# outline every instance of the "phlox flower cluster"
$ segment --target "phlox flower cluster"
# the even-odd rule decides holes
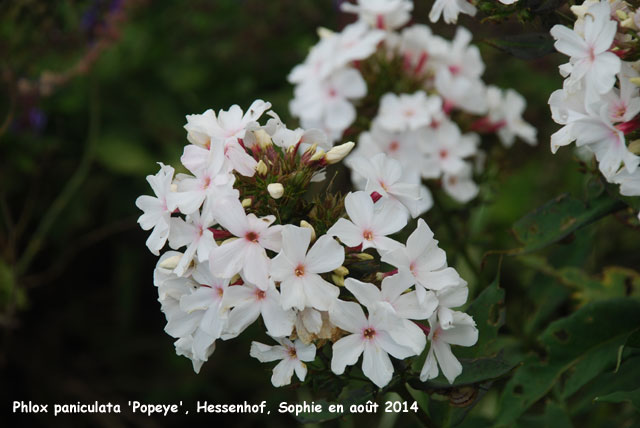
[[[328,194],[310,201],[302,197],[311,182],[322,180],[325,166],[341,161],[353,147],[353,142],[334,147],[324,133],[317,129],[288,129],[270,109],[270,104],[258,99],[244,112],[236,104],[228,110],[187,116],[187,144],[180,162],[189,173],[177,173],[171,166],[160,164],[160,172],[147,178],[155,195],[140,196],[135,203],[143,212],[138,221],[143,229],[152,231],[146,245],[159,259],[153,275],[160,303],[167,320],[165,331],[175,339],[176,353],[190,358],[197,373],[220,342],[236,338],[256,322],[274,343],[252,342],[250,355],[265,363],[276,361],[271,381],[275,387],[290,384],[294,373],[301,382],[314,373],[330,370],[339,376],[361,359],[362,373],[381,389],[392,381],[394,369],[390,358],[405,359],[426,353],[423,369],[415,374],[424,381],[436,377],[440,370],[451,383],[463,370],[450,345],[473,346],[479,334],[471,317],[455,309],[467,302],[467,285],[455,269],[447,265],[446,255],[422,218],[404,244],[394,238],[406,226],[410,213],[420,211],[422,193],[417,185],[403,181],[392,158],[382,154],[373,160],[372,172],[388,179],[388,184],[370,183],[371,192],[355,191],[344,196]],[[270,116],[263,126],[258,121],[263,116]]]
[[[640,125],[640,95],[638,87],[640,83],[640,63],[637,59],[640,51],[639,32],[640,17],[628,3],[621,1],[589,1],[571,8],[577,18],[573,29],[560,25],[553,26],[550,33],[555,39],[555,49],[569,57],[569,62],[560,66],[560,73],[565,79],[562,88],[552,93],[549,100],[553,121],[564,126],[551,136],[551,149],[554,154],[561,147],[574,142],[585,156],[596,159],[600,171],[608,182],[618,184],[622,195],[629,196],[640,196],[640,156],[640,144],[638,140]]]
[[[302,126],[324,129],[334,142],[357,134],[357,148],[347,162],[353,171],[353,181],[360,190],[375,190],[380,195],[389,181],[401,179],[412,185],[411,193],[423,195],[421,204],[410,208],[411,215],[415,217],[431,207],[430,194],[424,182],[439,183],[447,194],[461,203],[468,202],[478,194],[478,187],[474,181],[474,175],[482,170],[484,155],[481,146],[481,134],[495,134],[505,147],[511,147],[517,137],[532,145],[536,143],[536,129],[521,119],[527,102],[514,90],[504,90],[484,83],[481,77],[485,67],[477,47],[471,44],[471,33],[460,26],[453,40],[449,41],[432,33],[429,27],[419,24],[406,26],[413,3],[409,0],[382,1],[360,0],[356,4],[343,3],[343,11],[357,14],[358,20],[336,33],[321,28],[319,42],[312,47],[305,61],[293,69],[288,80],[295,85],[294,98],[290,104],[291,113],[300,119]],[[406,188],[389,193],[396,199],[404,197]],[[385,164],[375,155],[387,154]]]

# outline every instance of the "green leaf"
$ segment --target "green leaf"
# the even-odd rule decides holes
[[[477,344],[472,347],[465,348],[461,347],[456,348],[454,352],[457,356],[470,358],[495,354],[493,345],[497,337],[499,328],[505,323],[504,299],[505,293],[499,286],[499,274],[490,285],[484,289],[470,305],[466,311],[476,322],[479,332]]]
[[[516,222],[512,229],[515,236],[524,246],[513,254],[520,254],[535,251],[550,245],[563,239],[576,230],[596,220],[624,207],[623,203],[605,193],[596,199],[590,200],[587,205],[581,201],[566,194],[560,195],[527,215]]]
[[[541,336],[540,340],[548,353],[544,359],[533,355],[528,358],[522,367],[518,368],[503,390],[500,401],[500,412],[497,420],[499,424],[508,425],[512,423],[533,404],[545,395],[554,385],[562,374],[575,367],[582,369],[573,371],[572,390],[585,384],[608,366],[615,366],[619,346],[623,345],[631,333],[636,332],[640,324],[640,301],[630,298],[623,298],[599,302],[587,305],[565,318],[552,323]]]
[[[101,138],[96,149],[97,159],[102,166],[115,173],[119,174],[140,176],[142,174],[152,172],[156,165],[150,154],[137,142],[128,140],[125,137],[109,136]]]
[[[499,39],[493,39],[485,40],[486,43],[502,51],[521,59],[529,60],[541,57],[554,51],[553,42],[553,38],[547,33],[530,33],[528,34],[518,34],[505,36]]]
[[[626,401],[631,402],[636,409],[640,411],[640,388],[630,391],[619,391],[595,398],[595,401],[600,402],[618,403]]]
[[[543,258],[535,255],[519,257],[524,264],[556,279],[563,284],[572,288],[573,292],[572,296],[582,304],[618,297],[633,296],[640,296],[640,273],[630,268],[615,266],[604,267],[601,277],[591,276],[576,267],[555,268]]]
[[[460,359],[463,369],[461,374],[455,380],[451,385],[442,374],[435,379],[424,382],[419,381],[419,379],[412,379],[409,383],[413,388],[423,390],[452,388],[461,386],[470,385],[498,378],[506,374],[519,364],[518,363],[505,360],[501,354],[491,357],[472,359]]]

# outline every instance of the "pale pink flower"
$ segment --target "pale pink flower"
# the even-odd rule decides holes
[[[338,288],[324,280],[319,274],[329,272],[341,266],[344,261],[344,248],[328,235],[321,236],[308,251],[312,230],[291,225],[285,225],[282,231],[282,251],[273,259],[270,272],[273,280],[279,282],[283,309],[295,308],[301,310],[310,307],[326,311],[337,298],[339,294]]]
[[[315,360],[316,349],[313,344],[305,344],[298,339],[293,342],[286,338],[274,338],[281,345],[271,346],[253,341],[251,345],[250,355],[262,362],[269,362],[281,360],[274,368],[271,380],[274,386],[278,387],[290,384],[294,371],[300,380],[304,381],[307,371],[306,365],[303,363]]]

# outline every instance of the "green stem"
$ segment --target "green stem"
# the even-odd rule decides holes
[[[448,233],[456,248],[462,256],[476,278],[477,283],[480,284],[482,276],[480,270],[469,253],[466,244],[462,242],[452,221],[452,216],[444,208],[435,190],[432,194],[435,208],[438,212],[442,221],[447,229]]]
[[[42,220],[31,238],[27,247],[17,263],[16,271],[18,275],[22,275],[29,267],[34,258],[40,250],[48,233],[68,204],[85,180],[90,170],[94,154],[99,127],[99,119],[100,113],[97,86],[92,85],[90,95],[88,135],[83,156],[76,170],[63,189],[44,214]]]

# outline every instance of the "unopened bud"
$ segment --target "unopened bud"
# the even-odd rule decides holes
[[[341,287],[344,286],[344,277],[337,275],[333,274],[332,273],[331,278],[334,284]]]
[[[640,86],[640,77],[633,77],[629,79],[630,82],[637,86]]]
[[[325,159],[328,164],[334,164],[339,162],[347,156],[351,151],[356,144],[353,142],[348,142],[335,147],[334,147],[326,153]]]
[[[314,242],[316,238],[316,235],[315,230],[311,224],[304,220],[301,220],[300,223],[300,227],[307,228],[311,230],[311,242]]]
[[[310,161],[317,161],[323,158],[324,158],[325,154],[324,150],[320,149],[316,151],[312,157],[311,155]]]
[[[344,277],[349,274],[349,271],[345,266],[341,266],[332,271],[336,274],[336,275]]]
[[[321,38],[328,38],[334,36],[335,32],[324,27],[318,27],[317,32],[318,36]]]
[[[247,208],[251,206],[252,204],[252,200],[250,198],[246,198],[241,201],[241,204],[243,208]]]
[[[640,140],[635,140],[631,142],[628,147],[628,150],[634,154],[639,155],[640,155]]]
[[[158,268],[159,267],[164,269],[173,270],[176,268],[180,261],[182,257],[182,255],[174,255],[176,256],[169,257],[158,264]]]
[[[282,197],[284,193],[284,188],[282,184],[280,183],[272,183],[267,186],[267,190],[271,197],[275,199],[278,199]]]
[[[262,176],[266,175],[268,171],[268,167],[267,166],[263,161],[264,160],[260,160],[257,164],[255,168],[256,172],[260,175]]]
[[[619,20],[623,21],[623,20],[627,19],[627,14],[623,11],[619,9],[615,11],[616,14],[619,19]]]
[[[253,132],[256,138],[256,141],[261,148],[265,149],[272,145],[272,140],[270,136],[266,131],[262,129],[259,129]]]
[[[355,258],[359,259],[357,260],[365,261],[374,260],[374,257],[371,255],[367,253],[357,253],[359,254],[355,254]]]

